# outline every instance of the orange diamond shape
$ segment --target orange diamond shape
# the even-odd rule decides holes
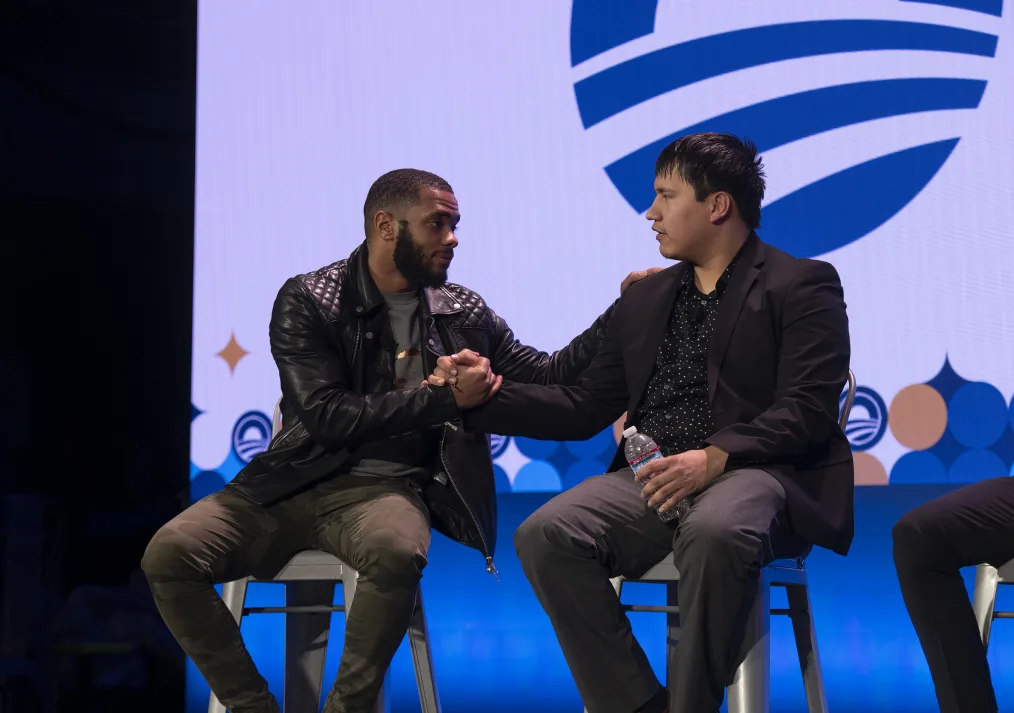
[[[237,364],[246,356],[250,353],[238,344],[233,333],[225,347],[215,354],[226,362],[230,370],[230,374],[234,373]]]

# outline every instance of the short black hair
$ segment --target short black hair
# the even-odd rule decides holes
[[[712,193],[725,192],[731,196],[743,221],[752,229],[760,227],[761,205],[766,187],[762,162],[755,144],[730,134],[716,133],[696,133],[679,138],[664,148],[656,160],[655,175],[661,177],[671,177],[675,172],[694,189],[696,198],[699,202]]]
[[[368,237],[377,211],[403,210],[418,204],[421,188],[427,188],[453,193],[453,189],[447,181],[437,175],[423,170],[406,168],[393,170],[379,177],[369,189],[364,205],[364,227]]]

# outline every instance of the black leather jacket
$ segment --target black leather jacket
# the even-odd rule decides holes
[[[380,439],[391,439],[420,428],[442,425],[441,460],[447,483],[433,480],[423,489],[435,529],[483,553],[491,573],[496,539],[496,501],[488,434],[465,431],[450,387],[394,388],[394,355],[383,335],[389,328],[386,304],[369,271],[365,243],[347,259],[286,281],[276,298],[270,322],[270,346],[281,376],[283,428],[265,452],[255,457],[227,486],[263,506],[278,502],[335,474],[353,447]],[[569,345],[551,356],[519,343],[506,323],[475,292],[451,283],[424,291],[425,372],[431,373],[439,356],[469,348],[490,359],[493,371],[511,382],[572,385],[591,361],[606,330],[613,305]]]

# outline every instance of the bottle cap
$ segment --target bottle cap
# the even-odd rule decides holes
[[[623,438],[629,438],[638,433],[636,426],[631,426],[623,431]]]

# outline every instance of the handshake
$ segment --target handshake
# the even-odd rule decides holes
[[[493,373],[488,359],[469,349],[465,349],[454,355],[439,357],[434,373],[421,382],[421,386],[451,386],[456,404],[462,410],[476,407],[490,400],[498,391],[502,384],[503,378]]]

